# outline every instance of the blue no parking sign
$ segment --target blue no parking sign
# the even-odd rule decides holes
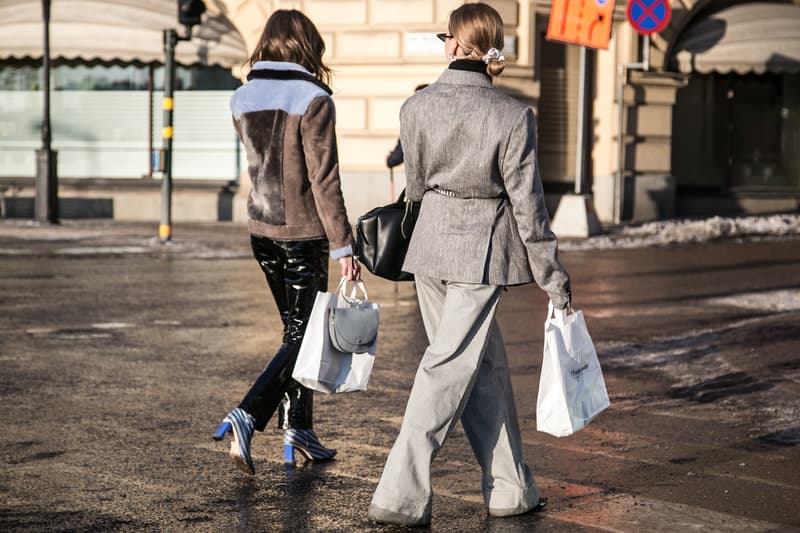
[[[669,22],[671,15],[671,8],[668,0],[630,0],[627,7],[627,19],[637,32],[647,35],[659,32],[665,28]]]

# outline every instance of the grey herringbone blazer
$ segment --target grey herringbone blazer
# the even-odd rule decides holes
[[[403,268],[407,272],[450,281],[500,285],[515,285],[534,281],[549,294],[555,306],[562,308],[569,302],[569,275],[557,259],[557,239],[550,229],[536,156],[535,118],[530,108],[494,88],[488,76],[477,72],[448,69],[429,87],[416,93],[405,102],[401,110],[401,143],[404,150],[407,198],[423,201]]]

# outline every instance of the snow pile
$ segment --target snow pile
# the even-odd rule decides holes
[[[750,240],[767,237],[800,237],[800,214],[782,214],[769,216],[754,216],[730,218],[717,216],[700,220],[671,220],[651,222],[638,226],[627,226],[611,230],[609,233],[582,240],[560,240],[559,248],[563,250],[583,250],[625,248],[636,248],[650,246],[664,246],[678,244],[700,243],[723,239]]]
[[[776,312],[796,311],[800,310],[800,290],[796,289],[781,289],[777,290],[742,293],[726,296],[705,299],[705,304],[715,305],[732,306],[746,309],[761,310]]]

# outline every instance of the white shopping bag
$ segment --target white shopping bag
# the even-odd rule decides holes
[[[347,280],[343,278],[336,293],[318,292],[305,332],[292,377],[307,388],[326,393],[339,393],[366,390],[373,366],[376,349],[376,342],[372,343],[366,353],[345,353],[337,351],[331,344],[328,326],[328,317],[330,308],[353,306],[352,302],[355,297],[355,286],[350,296],[350,303],[345,301],[344,290]],[[359,306],[366,306],[379,310],[379,305],[368,301],[364,290],[364,299],[357,301]]]
[[[548,307],[548,317],[545,323],[544,351],[537,403],[537,430],[559,437],[571,435],[584,427],[596,416],[610,405],[606,388],[598,358],[592,341],[585,324],[582,311],[578,311],[568,315],[565,310],[554,310],[551,302]]]

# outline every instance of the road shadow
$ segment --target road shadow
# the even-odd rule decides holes
[[[768,390],[775,386],[770,383],[765,383],[743,372],[733,372],[715,377],[687,387],[675,387],[667,393],[669,397],[703,403],[710,403],[724,398]]]
[[[795,446],[800,445],[800,426],[796,427],[788,428],[760,436],[758,440],[763,443],[782,446]]]

